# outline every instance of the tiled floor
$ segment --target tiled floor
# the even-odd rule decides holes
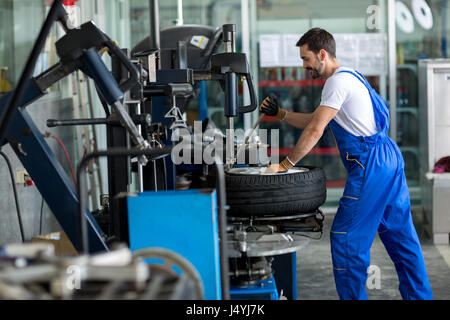
[[[298,291],[298,299],[303,300],[334,300],[339,299],[335,288],[331,258],[329,232],[335,214],[326,214],[324,224],[324,233],[322,239],[318,240],[311,240],[309,245],[297,253]],[[434,246],[423,230],[420,217],[414,215],[414,220],[419,237],[421,239],[422,249],[425,259],[430,282],[433,291],[433,295],[436,300],[450,300],[450,246]],[[379,266],[381,274],[380,289],[375,289],[367,290],[369,300],[397,300],[402,298],[398,290],[398,280],[396,270],[381,241],[377,236],[373,244],[371,251],[371,265]]]

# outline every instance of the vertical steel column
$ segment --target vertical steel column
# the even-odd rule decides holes
[[[183,15],[183,1],[181,0],[177,0],[177,14],[176,25],[179,26],[180,26],[184,24]]]
[[[237,75],[231,72],[225,73],[225,116],[227,119],[226,146],[226,164],[228,167],[233,165],[235,160],[234,153],[234,117],[237,116],[237,110],[238,106],[237,101]],[[235,25],[231,24],[227,24],[223,26],[223,40],[226,53],[232,53],[236,51],[235,42]]]
[[[378,21],[379,25],[377,27],[377,32],[382,33],[387,35],[387,26],[385,13],[387,13],[387,9],[386,2],[388,0],[378,0],[379,12],[379,16],[377,17],[381,20]],[[383,99],[387,100],[387,83],[388,73],[381,75],[380,76],[379,89],[379,93],[383,98]],[[388,59],[386,59],[386,66],[388,66]],[[388,55],[388,51],[386,51],[385,54]]]
[[[249,0],[249,14],[248,19],[250,20],[249,27],[249,33],[254,35],[250,39],[250,48],[249,52],[250,52],[249,60],[251,73],[252,73],[253,81],[256,87],[256,92],[255,92],[257,100],[259,95],[259,78],[258,53],[257,55],[258,49],[258,36],[254,36],[259,33],[257,26],[257,5],[255,0]],[[257,118],[256,113],[252,113],[252,123],[254,123]]]
[[[157,0],[149,0],[150,25],[150,48],[159,50],[160,48],[160,30],[159,7],[159,1]],[[160,61],[160,53],[158,52],[156,53],[157,61],[157,69],[160,69],[161,64]]]
[[[246,54],[249,61],[250,61],[250,37],[249,14],[249,0],[241,0],[241,18],[242,48],[242,52]],[[252,113],[247,113],[243,115],[244,121],[244,131],[250,130],[252,125]],[[245,106],[250,104],[250,99],[249,90],[246,82],[244,82],[243,89],[244,87],[243,94],[243,101]]]
[[[397,85],[396,46],[396,19],[395,0],[388,0],[388,38],[389,72],[389,95],[390,117],[390,134],[391,138],[395,141],[397,140],[397,100],[396,89]]]
[[[442,24],[442,56],[443,58],[447,58],[448,54],[447,49],[447,20],[448,14],[447,10],[448,6],[448,0],[442,0],[441,6]]]

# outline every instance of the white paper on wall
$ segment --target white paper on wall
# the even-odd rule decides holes
[[[336,48],[336,54],[338,62],[343,66],[355,69],[358,69],[359,63],[359,56],[358,52],[359,48],[359,39],[350,34],[335,34]]]
[[[387,74],[387,63],[386,59],[387,43],[387,38],[385,34],[379,33],[360,33],[358,34],[334,34],[336,42],[337,58],[339,63],[343,66],[353,68],[365,75],[372,76],[383,76]],[[295,46],[296,43],[301,36],[297,34],[286,34],[282,35],[274,34],[260,36],[260,67],[298,67],[302,66],[302,61],[299,55],[299,48]]]
[[[358,70],[362,73],[366,75],[384,75],[387,73],[386,52],[387,39],[385,34],[358,34],[356,35],[359,40],[359,59]]]
[[[288,67],[300,67],[304,64],[300,56],[300,49],[296,45],[301,36],[292,34],[286,34],[282,36],[282,48],[283,66]]]
[[[280,48],[281,46],[281,35],[260,35],[259,41],[260,47],[260,67],[277,67],[282,65]]]

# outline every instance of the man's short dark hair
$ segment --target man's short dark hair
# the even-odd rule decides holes
[[[334,37],[330,33],[323,29],[319,28],[313,28],[303,35],[297,43],[296,46],[300,47],[306,44],[308,45],[308,49],[315,53],[316,55],[323,49],[328,52],[331,57],[336,58],[336,43]]]

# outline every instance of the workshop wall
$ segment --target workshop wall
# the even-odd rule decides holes
[[[11,88],[15,86],[31,49],[32,44],[36,37],[42,23],[45,11],[44,5],[31,0],[1,0],[0,5],[0,21],[1,25],[0,32],[0,66],[8,68],[2,76],[1,82],[8,82]],[[0,244],[11,242],[20,242],[21,238],[17,213],[9,170],[5,161],[2,157],[0,163],[0,191],[2,195],[0,199]],[[41,207],[43,206],[42,215],[44,223],[46,229],[58,229],[58,225],[51,216],[42,201],[40,194],[34,186],[27,187],[23,185],[17,185],[19,203],[24,229],[25,240],[29,240],[39,232]],[[1,149],[10,159],[14,171],[25,170],[8,144]],[[1,95],[10,90],[4,90]],[[41,109],[38,113],[44,113]],[[2,83],[2,88],[6,87]]]
[[[1,50],[0,65],[8,67],[6,78],[13,89],[16,85],[21,73],[39,31],[45,18],[46,9],[45,2],[38,2],[31,0],[1,0],[0,5],[0,15],[5,18],[2,22],[0,45]],[[50,136],[55,136],[62,140],[65,144],[73,162],[77,156],[75,148],[75,138],[73,129],[47,128],[46,121],[50,118],[60,119],[65,118],[73,118],[73,100],[72,79],[68,78],[50,88],[48,94],[36,102],[28,106],[27,110],[41,132]],[[21,217],[23,224],[23,232],[26,241],[39,234],[44,234],[61,230],[61,228],[46,204],[35,185],[16,184]],[[0,188],[2,196],[0,200],[0,245],[11,242],[21,242],[21,236],[18,215],[13,192],[11,177],[5,160],[0,158]],[[57,27],[54,27],[45,47],[39,58],[35,72],[35,76],[55,63],[57,59],[52,45],[57,37]],[[61,147],[55,139],[47,138],[47,142],[69,177],[69,181],[73,181],[65,156]],[[24,171],[24,168],[9,145],[5,145],[1,150],[7,155],[11,162],[14,175],[19,171]]]

